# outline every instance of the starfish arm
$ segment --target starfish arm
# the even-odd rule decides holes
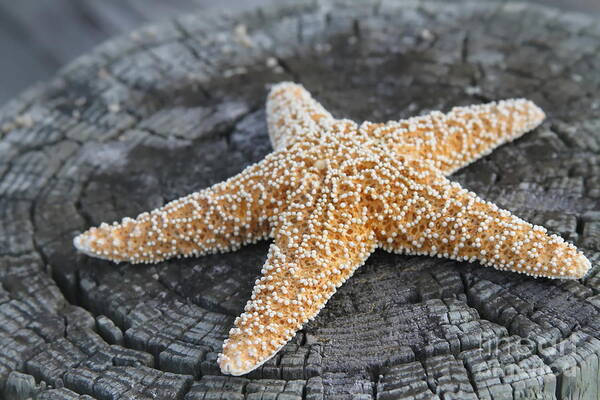
[[[136,219],[125,218],[119,223],[108,224],[104,223],[85,232],[74,239],[74,245],[78,250],[91,256],[110,260],[115,262],[128,261],[134,263],[152,263],[179,256],[185,257],[236,249],[247,243],[251,243],[266,237],[270,233],[269,218],[277,211],[269,201],[269,192],[274,189],[278,182],[266,172],[282,157],[271,156],[262,161],[247,168],[239,174],[225,181],[208,188],[173,201],[158,209],[140,214]]]
[[[331,223],[309,222],[284,223],[276,235],[275,243],[271,245],[267,260],[261,272],[263,276],[256,281],[251,298],[245,306],[245,312],[236,319],[235,326],[229,333],[229,338],[224,342],[222,354],[219,355],[219,364],[223,373],[234,375],[242,375],[258,367],[277,353],[309,319],[313,319],[339,286],[343,284],[374,250],[375,244],[373,233],[360,224],[348,223],[348,218],[338,215],[332,219],[326,219]]]
[[[493,149],[522,135],[538,126],[545,117],[544,112],[532,102],[524,99],[511,99],[480,105],[453,108],[449,113],[434,112],[424,116],[415,117],[401,121],[392,121],[380,124],[367,122],[361,125],[360,132],[383,142],[397,153],[419,159],[427,159],[433,162],[434,166],[447,175],[490,153]]]
[[[321,104],[317,102],[303,86],[294,83],[284,82],[273,86],[268,96],[266,108],[267,114],[268,131],[272,146],[276,150],[282,149],[297,141],[312,131],[318,131],[332,123],[334,119],[331,115]]]
[[[380,246],[388,251],[412,254],[435,256],[468,261],[478,261],[487,266],[492,266],[501,270],[509,270],[537,277],[562,278],[578,279],[584,276],[591,266],[589,260],[571,244],[556,235],[548,235],[545,228],[533,225],[485,200],[478,197],[458,184],[448,180],[438,172],[431,170],[421,181],[413,184],[413,194],[410,206],[403,211],[400,224],[397,219],[389,219],[386,231],[393,234],[379,235]]]

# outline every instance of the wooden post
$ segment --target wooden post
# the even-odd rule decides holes
[[[301,0],[237,15],[190,15],[107,42],[63,69],[53,80],[30,89],[0,110],[0,397],[52,399],[258,399],[289,399],[530,398],[591,399],[599,396],[600,318],[600,281],[597,276],[600,253],[600,52],[600,28],[594,19],[527,4],[480,2],[376,1],[316,1]],[[583,281],[538,280],[462,262],[376,253],[334,296],[316,320],[305,327],[275,358],[247,376],[236,378],[221,376],[215,361],[225,336],[247,299],[267,252],[265,242],[232,253],[144,266],[117,265],[75,254],[71,238],[91,225],[136,214],[233,175],[271,151],[266,130],[264,103],[269,85],[284,80],[300,81],[336,116],[377,121],[396,119],[432,110],[512,97],[530,97],[550,116],[541,127],[454,175],[454,179],[493,202],[574,242],[593,261],[593,270]]]

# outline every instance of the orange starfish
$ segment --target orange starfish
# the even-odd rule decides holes
[[[218,363],[225,374],[240,375],[255,369],[275,354],[310,319],[314,318],[327,301],[376,248],[398,253],[428,255],[480,263],[497,269],[553,278],[581,278],[588,270],[591,263],[575,247],[556,235],[547,235],[544,228],[530,224],[448,180],[446,176],[486,154],[496,147],[520,136],[541,123],[545,114],[530,101],[520,99],[454,109],[445,115],[438,112],[397,122],[357,124],[353,121],[333,118],[302,86],[282,82],[272,89],[267,102],[269,133],[274,151],[263,160],[224,182],[169,203],[161,208],[112,225],[103,224],[74,238],[75,247],[86,254],[119,262],[152,263],[174,257],[186,257],[236,249],[245,244],[269,237],[275,239],[251,297],[224,344]]]

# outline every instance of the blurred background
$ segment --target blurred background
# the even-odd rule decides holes
[[[277,0],[64,0],[0,0],[0,106],[26,88],[38,81],[46,79],[51,76],[62,66],[108,38],[134,29],[150,22],[166,20],[180,14],[194,12],[200,13],[218,9],[235,11],[268,4]],[[600,24],[600,0],[535,0],[535,2],[569,11],[575,11],[598,15]]]

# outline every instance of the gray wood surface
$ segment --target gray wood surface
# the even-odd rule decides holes
[[[164,21],[179,15],[190,13],[204,13],[216,9],[236,12],[258,6],[266,7],[277,0],[112,0],[54,0],[50,1],[28,0],[0,0],[0,93],[0,106],[26,88],[38,81],[49,79],[59,68],[103,41],[118,34],[128,32],[150,22]],[[538,3],[560,8],[567,11],[585,12],[600,17],[600,2],[596,0],[533,0]],[[485,1],[507,1],[505,0],[481,0]]]
[[[298,1],[234,16],[191,15],[108,42],[63,69],[54,79],[23,94],[0,110],[0,394],[7,399],[323,399],[598,398],[600,350],[600,177],[599,26],[590,18],[525,4],[331,1]],[[268,85],[283,80],[300,81],[336,115],[375,120],[395,119],[431,110],[523,95],[539,103],[550,116],[543,126],[454,175],[455,179],[482,196],[575,242],[593,262],[593,270],[583,281],[538,280],[453,261],[376,253],[334,296],[316,320],[305,327],[273,360],[241,379],[221,376],[214,360],[236,315],[241,311],[266,255],[267,242],[232,253],[144,266],[116,265],[75,254],[71,237],[95,223],[130,216],[233,175],[269,152],[263,105]]]
[[[107,39],[130,31],[150,22],[161,22],[179,15],[194,13],[205,13],[216,8],[223,10],[241,10],[267,4],[270,0],[127,0],[55,0],[49,1],[27,0],[0,0],[0,91],[0,106],[35,82],[51,78],[58,69]]]

